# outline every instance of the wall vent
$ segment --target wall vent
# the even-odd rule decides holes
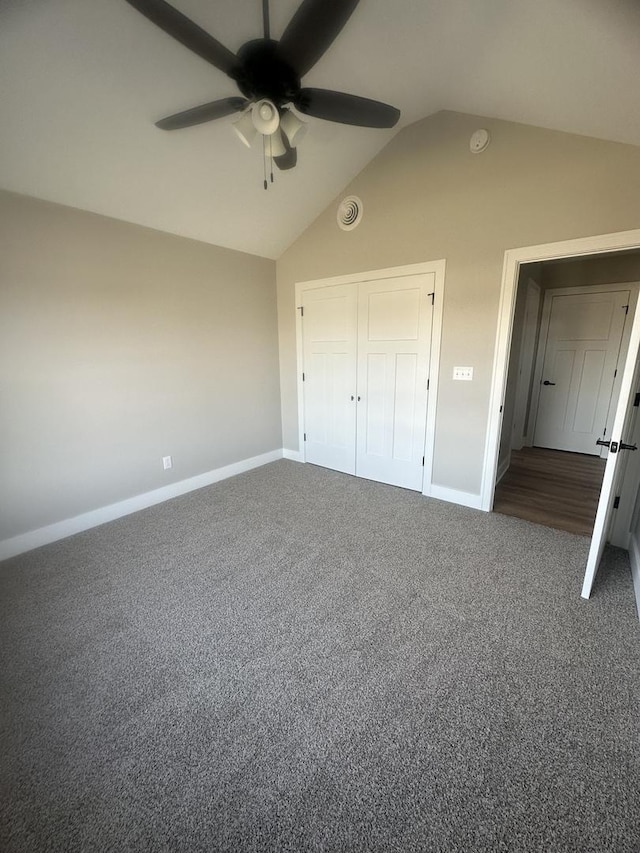
[[[343,230],[348,231],[352,230],[360,223],[363,213],[363,204],[360,198],[356,196],[348,196],[342,200],[338,207],[337,216],[337,220],[339,227]]]

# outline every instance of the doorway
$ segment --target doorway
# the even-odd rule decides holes
[[[517,292],[500,445],[498,474],[493,506],[494,510],[583,535],[591,535],[597,507],[607,451],[605,445],[616,406],[640,280],[640,254],[629,252],[522,265]]]
[[[540,264],[549,261],[567,263],[576,259],[588,260],[591,256],[607,262],[605,255],[627,264],[629,255],[637,255],[640,248],[640,231],[632,231],[506,251],[492,383],[481,505],[483,509],[490,511],[493,507],[495,487],[498,477],[500,443],[506,399],[507,382],[512,340],[516,340],[513,328],[519,277],[523,267],[530,263]],[[622,450],[635,449],[628,442],[629,407],[633,405],[634,398],[640,401],[640,388],[635,388],[637,373],[635,369],[640,346],[640,311],[635,310],[632,322],[627,355],[621,370],[618,405],[612,414],[610,434],[604,443],[612,445],[607,459],[593,532],[582,595],[589,597],[603,548],[611,530],[615,528],[613,511],[618,506],[619,496],[613,494],[613,484],[620,479]],[[640,547],[629,547],[634,577],[640,583],[639,568]],[[640,493],[640,473],[633,482],[624,482],[637,504]],[[640,543],[640,525],[634,541]]]

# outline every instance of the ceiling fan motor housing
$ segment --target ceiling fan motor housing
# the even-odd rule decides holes
[[[236,81],[241,92],[249,99],[268,99],[279,107],[294,100],[301,89],[300,79],[288,63],[282,58],[277,41],[260,39],[248,42],[239,49],[240,68]]]

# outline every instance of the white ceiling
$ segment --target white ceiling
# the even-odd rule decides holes
[[[238,93],[232,81],[159,30],[122,0],[0,0],[0,187],[247,252],[277,258],[400,128],[444,108],[640,145],[640,4],[635,0],[362,0],[336,42],[304,79],[303,85],[337,89],[389,102],[403,111],[398,127],[389,131],[354,128],[313,119],[298,152],[298,166],[290,172],[276,172],[274,186],[264,192],[261,153],[240,144],[231,127],[232,117],[181,131],[163,132],[153,126],[156,119],[205,101]],[[174,0],[174,5],[234,51],[245,41],[261,36],[261,0]],[[298,4],[297,0],[271,0],[272,37],[278,38]]]

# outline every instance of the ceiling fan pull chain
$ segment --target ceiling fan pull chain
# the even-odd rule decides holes
[[[272,184],[274,181],[273,168],[273,164],[272,141],[272,137],[270,134],[269,139],[269,145],[270,167],[270,178]]]
[[[262,140],[263,138],[263,158],[264,180],[264,189],[266,190],[268,189],[267,174],[266,159],[267,161],[266,138],[263,134]]]

